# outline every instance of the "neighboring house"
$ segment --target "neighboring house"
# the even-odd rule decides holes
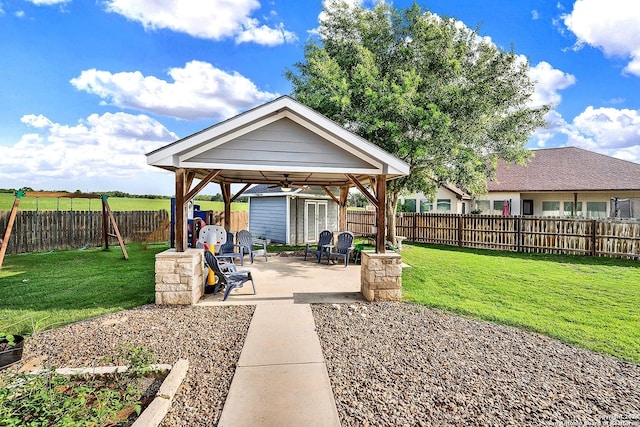
[[[460,189],[450,184],[444,184],[439,187],[434,200],[427,198],[424,194],[420,193],[399,197],[399,203],[403,203],[408,211],[413,212],[429,212],[462,214],[469,213],[471,202],[471,196]]]
[[[487,195],[477,197],[474,207],[486,214],[501,214],[505,200],[509,202],[511,215],[520,215],[597,218],[618,216],[624,218],[640,218],[640,164],[618,159],[575,147],[565,147],[535,150],[529,163],[523,166],[499,162],[495,180],[489,182]]]
[[[269,239],[273,242],[296,245],[316,241],[320,232],[326,229],[337,232],[339,225],[339,206],[328,194],[318,187],[312,187],[308,190],[297,188],[292,188],[285,192],[279,187],[270,188],[266,185],[257,185],[242,193],[249,198],[249,229],[254,237]],[[339,194],[337,189],[331,189],[335,194]]]

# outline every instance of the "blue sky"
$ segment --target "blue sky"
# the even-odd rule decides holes
[[[303,46],[318,24],[323,1],[277,0],[0,0],[0,188],[31,187],[35,189],[96,191],[119,190],[133,193],[172,194],[173,175],[147,166],[145,153],[291,91],[283,72],[303,59]],[[434,0],[417,2],[433,13],[458,19],[504,49],[511,49],[529,60],[532,78],[537,81],[533,103],[549,103],[554,107],[547,117],[549,126],[535,133],[528,144],[528,148],[575,146],[640,163],[640,13],[632,0],[484,0]],[[396,8],[409,7],[413,1],[394,1]],[[212,185],[204,193],[219,192]]]

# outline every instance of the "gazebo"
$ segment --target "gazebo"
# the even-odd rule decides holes
[[[380,273],[370,274],[369,261],[375,258],[374,265],[395,265],[391,270],[400,277],[399,255],[385,252],[385,181],[409,174],[409,166],[404,162],[313,110],[287,96],[283,96],[147,154],[148,164],[175,172],[176,217],[175,228],[176,248],[156,256],[156,302],[162,304],[194,304],[202,295],[202,267],[202,250],[187,248],[187,205],[208,183],[219,183],[225,206],[225,228],[229,228],[231,203],[253,184],[277,185],[284,189],[300,186],[319,186],[340,205],[339,228],[345,231],[347,199],[350,188],[355,187],[376,207],[376,252],[362,257],[363,293],[366,299],[398,299],[400,288],[391,293],[365,290],[365,279],[370,276],[383,277]],[[243,188],[232,197],[231,184],[242,184]],[[330,188],[339,188],[339,194],[334,194]]]

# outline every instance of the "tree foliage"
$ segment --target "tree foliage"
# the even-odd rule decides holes
[[[387,182],[387,211],[390,236],[394,237],[394,219],[398,197],[403,191],[433,193],[440,182],[451,182],[473,193],[486,192],[487,179],[494,174],[498,159],[521,163],[526,161],[528,154],[524,147],[534,130],[545,125],[543,117],[548,107],[532,108],[530,100],[535,85],[528,77],[528,63],[512,51],[504,51],[454,19],[439,17],[415,4],[408,9],[397,9],[383,2],[371,9],[350,5],[342,0],[326,1],[317,39],[310,39],[305,46],[305,60],[284,74],[292,82],[292,94],[297,100],[331,118],[345,127],[407,162],[412,169],[409,176]]]

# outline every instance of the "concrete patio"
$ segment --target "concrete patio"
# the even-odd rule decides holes
[[[361,266],[350,264],[345,268],[342,264],[327,264],[325,259],[319,265],[313,256],[308,257],[305,262],[304,257],[296,256],[283,257],[276,254],[271,254],[266,262],[260,258],[256,259],[252,265],[246,262],[244,266],[238,265],[238,270],[250,270],[254,278],[256,289],[256,295],[252,295],[251,283],[246,283],[242,289],[233,290],[226,301],[222,301],[222,293],[203,296],[197,305],[230,305],[247,304],[251,305],[270,304],[346,303],[365,300],[360,292],[361,286]]]

